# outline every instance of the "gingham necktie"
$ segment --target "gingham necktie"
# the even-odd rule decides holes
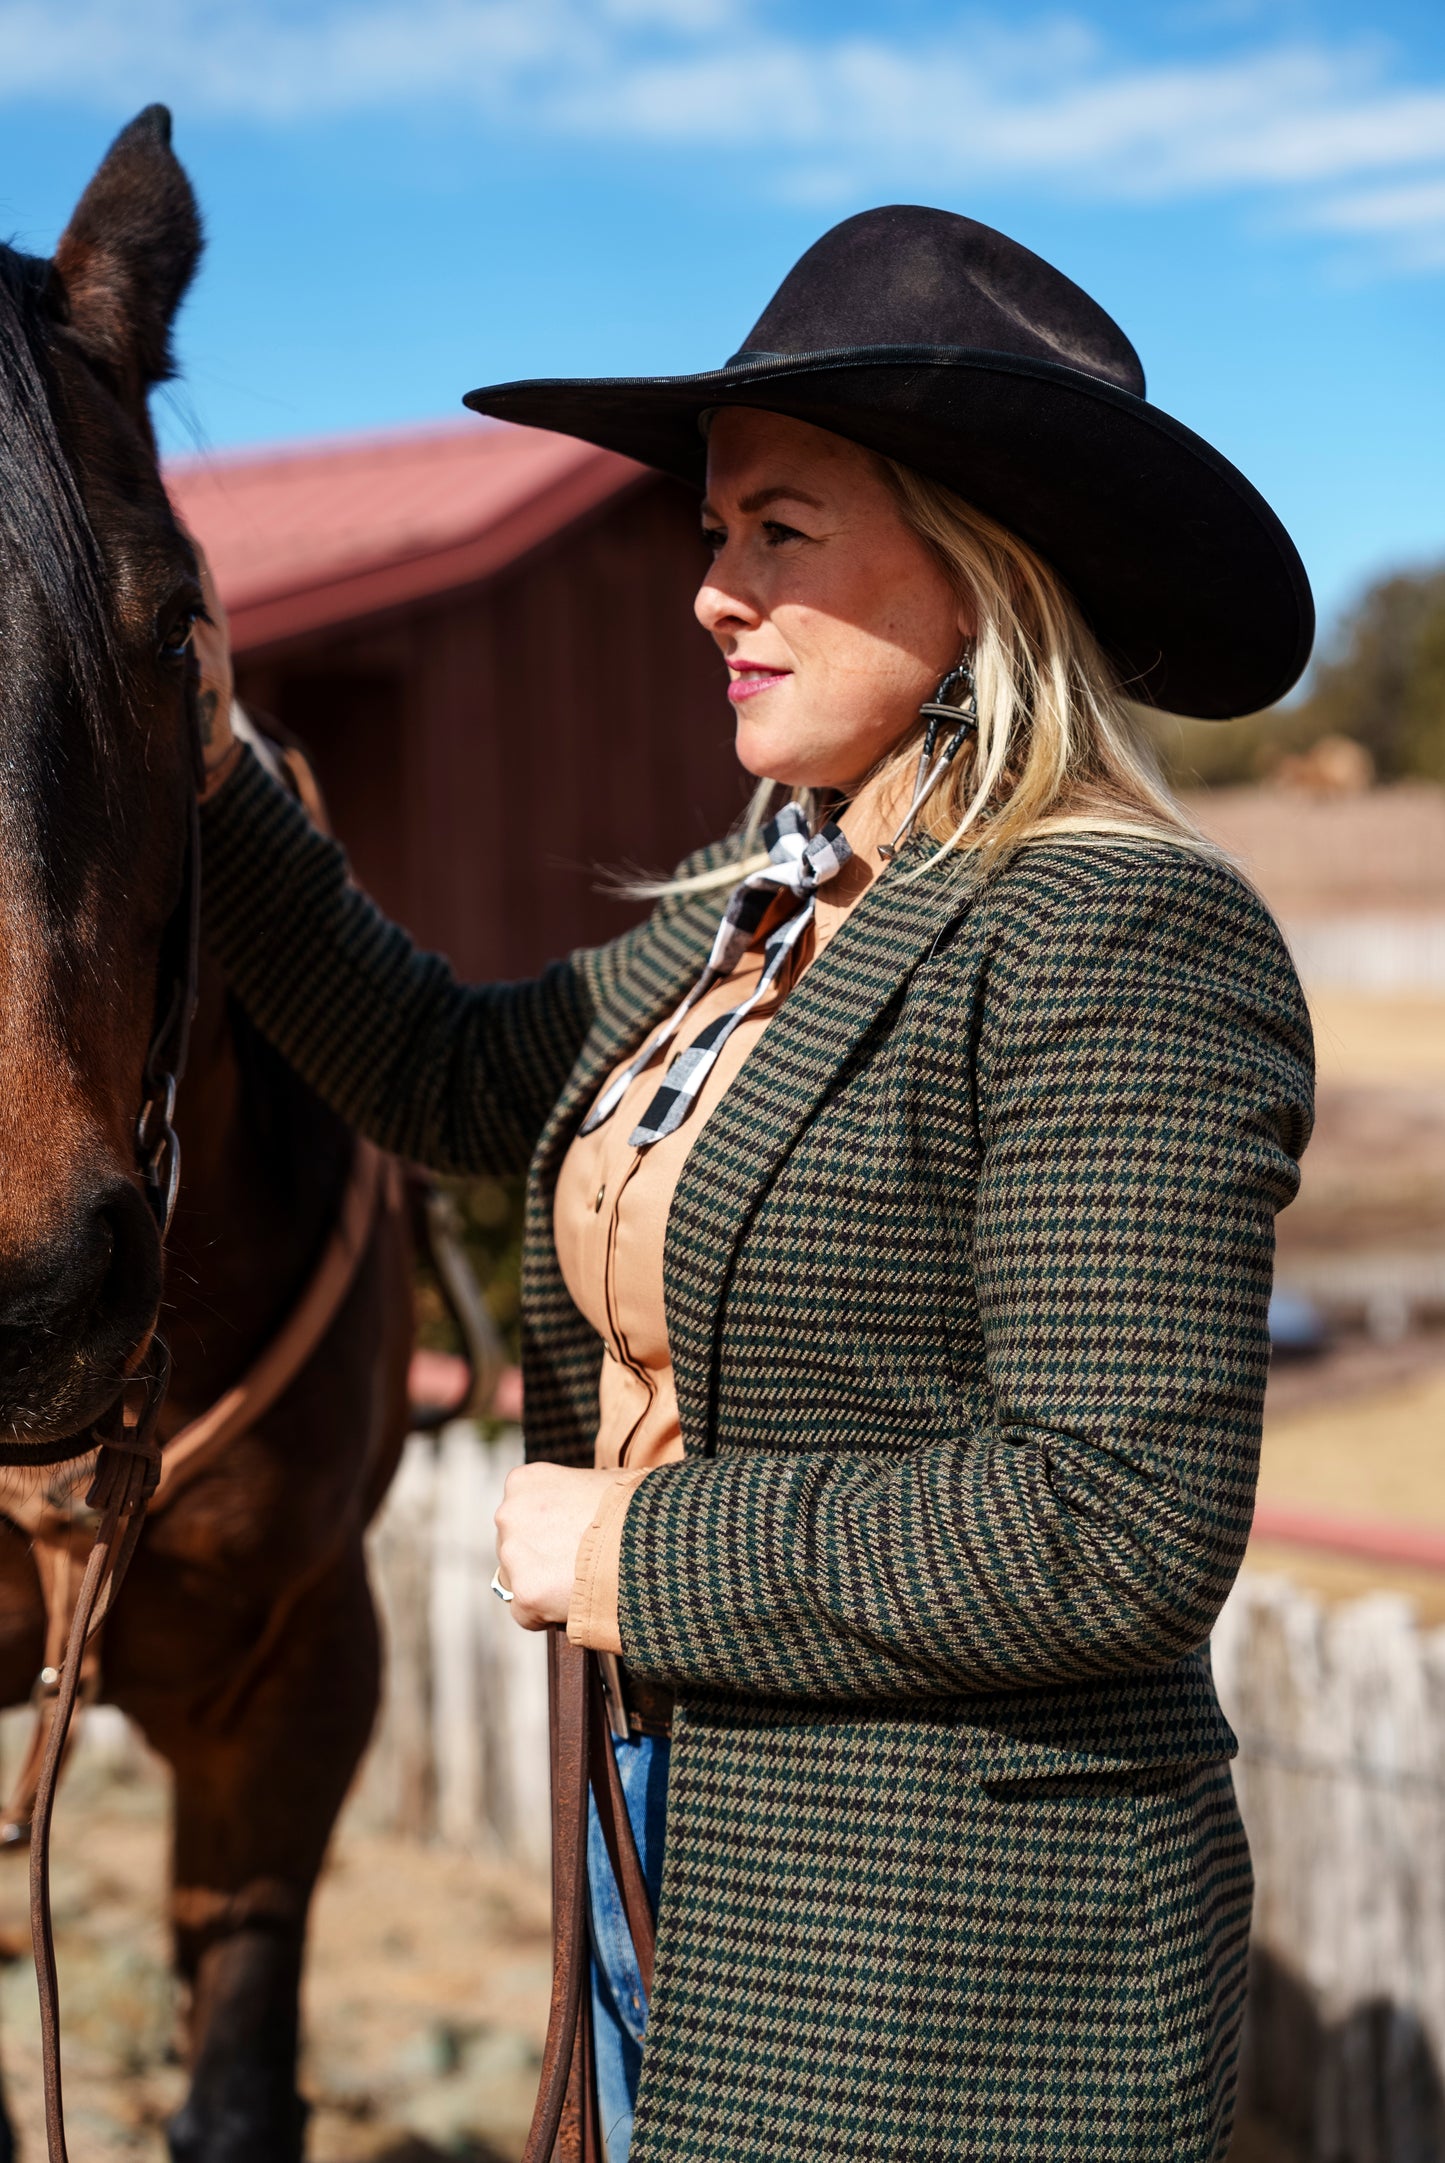
[[[742,1002],[705,1026],[694,1041],[675,1056],[628,1142],[641,1151],[678,1129],[686,1118],[722,1048],[737,1026],[766,996],[814,914],[816,888],[836,876],[853,853],[840,828],[828,821],[813,835],[796,805],[784,806],[762,831],[771,862],[743,879],[730,895],[706,967],[682,1003],[598,1098],[581,1127],[583,1135],[592,1132],[611,1115],[637,1075],[673,1037],[704,994],[734,971],[781,892],[795,896],[795,905],[769,932],[763,946],[764,965],[756,987]]]

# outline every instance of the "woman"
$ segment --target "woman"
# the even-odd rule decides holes
[[[1229,2139],[1251,1881],[1206,1646],[1251,1523],[1275,1213],[1293,1194],[1312,1101],[1309,1023],[1286,951],[1260,900],[1193,830],[1135,747],[1123,695],[1210,717],[1263,707],[1296,680],[1311,643],[1309,590],[1289,540],[1241,475],[1152,406],[1123,333],[1070,282],[998,233],[939,211],[893,208],[848,220],[802,258],[733,362],[693,379],[513,385],[471,395],[476,409],[571,432],[704,482],[713,559],[696,606],[728,666],[740,761],[762,786],[743,833],[682,867],[639,930],[525,984],[463,989],[348,886],[342,860],[227,736],[224,658],[207,647],[217,714],[205,815],[208,927],[253,1015],[317,1088],[381,1144],[449,1171],[529,1170],[524,1346],[529,1458],[500,1508],[497,1589],[526,1628],[560,1625],[606,1667],[615,1765],[659,1923],[650,2003],[613,1880],[630,1855],[593,1756],[590,2062],[609,2163],[833,2157],[1218,2158]]]

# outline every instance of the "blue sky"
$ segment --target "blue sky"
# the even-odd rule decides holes
[[[211,250],[180,332],[186,381],[162,420],[168,444],[226,446],[449,415],[469,385],[534,373],[669,371],[712,365],[735,349],[791,260],[835,219],[880,201],[933,201],[997,224],[1066,269],[1118,317],[1144,356],[1153,398],[1220,445],[1268,495],[1299,541],[1327,618],[1380,568],[1445,558],[1445,6],[1432,0],[1089,0],[959,6],[945,0],[380,0],[0,0],[0,231],[47,252],[112,130],[148,100],[166,99],[207,217]]]

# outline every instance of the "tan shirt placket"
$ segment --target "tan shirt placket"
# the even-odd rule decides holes
[[[684,1031],[639,1074],[610,1117],[590,1135],[577,1135],[563,1160],[554,1199],[553,1229],[559,1264],[571,1298],[604,1342],[595,1465],[618,1471],[579,1547],[567,1629],[574,1643],[619,1654],[618,1593],[623,1520],[633,1489],[653,1468],[680,1460],[684,1453],[664,1307],[663,1264],[668,1212],[687,1157],[703,1126],[798,979],[827,943],[868,879],[847,866],[838,896],[819,891],[814,924],[804,933],[783,983],[737,1027],[722,1049],[692,1111],[677,1131],[639,1153],[627,1141],[673,1055],[713,1020],[744,1001],[763,969],[760,947],[750,950],[730,977],[711,988],[690,1015]]]

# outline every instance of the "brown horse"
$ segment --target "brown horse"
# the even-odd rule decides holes
[[[147,412],[148,393],[170,373],[170,326],[201,252],[200,220],[162,108],[151,108],[120,134],[48,264],[0,246],[0,1464],[40,1466],[32,1481],[73,1486],[95,1422],[147,1357],[157,1317],[175,1358],[162,1435],[175,1436],[251,1369],[311,1283],[351,1178],[353,1138],[268,1049],[206,965],[179,1117],[185,1175],[166,1259],[137,1174],[135,1128],[167,942],[185,882],[196,683],[187,640],[201,603],[194,556],[166,501]],[[308,1903],[335,1816],[366,1742],[378,1698],[378,1644],[361,1534],[393,1471],[406,1425],[409,1244],[398,1216],[378,1208],[341,1306],[291,1387],[151,1517],[103,1643],[100,1694],[130,1715],[175,1772],[173,1915],[177,1966],[189,1989],[192,2084],[169,2133],[173,2155],[206,2163],[287,2163],[301,2154],[305,2111],[296,2089],[299,1985]],[[45,1656],[45,1609],[35,1558],[21,1524],[0,1515],[0,1704],[26,1700]],[[0,2157],[12,2152],[0,2109]]]

